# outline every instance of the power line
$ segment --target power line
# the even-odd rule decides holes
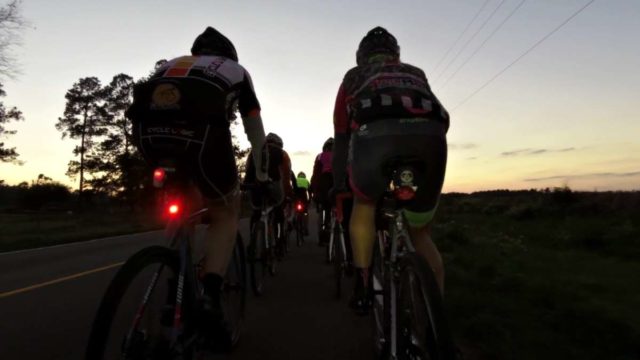
[[[519,9],[527,0],[522,0],[518,5],[494,30],[475,50],[455,71],[443,84],[440,88],[444,88],[449,82],[477,53],[493,36]]]
[[[596,0],[591,0],[587,3],[558,26],[545,36],[512,62],[486,82],[471,94],[455,107],[454,107],[452,111],[455,111],[463,105],[497,78],[505,72],[533,50],[548,38],[569,22],[576,16],[592,4]]]
[[[459,36],[451,46],[446,52],[443,57],[439,60],[435,67],[433,71],[435,72],[443,61],[467,31],[483,10],[489,2],[489,0],[486,0],[485,2],[475,15],[471,21],[467,24],[465,28]]]
[[[466,48],[469,44],[480,32],[486,25],[489,21],[496,13],[500,7],[504,4],[506,0],[502,0],[499,4],[485,21],[477,30],[468,40],[458,52],[454,57],[440,73],[435,80],[438,80],[455,61],[459,56]]]

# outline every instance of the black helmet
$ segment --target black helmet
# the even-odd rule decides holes
[[[399,57],[400,51],[396,38],[385,29],[379,26],[378,26],[368,32],[366,36],[360,42],[356,55],[357,65],[360,66],[365,65],[370,57],[377,54],[384,54]]]
[[[323,145],[322,149],[324,150],[322,151],[331,151],[333,148],[334,143],[334,139],[335,138],[331,137],[327,139]]]
[[[306,174],[305,173],[301,171],[301,172],[298,173],[297,177],[302,178],[306,178]]]
[[[283,141],[277,134],[273,133],[269,133],[266,137],[266,143],[271,144],[273,144],[279,147],[279,148],[283,148]]]
[[[200,55],[214,55],[226,57],[237,62],[238,58],[235,47],[229,39],[212,27],[207,27],[205,31],[196,38],[191,49],[191,53],[195,56]]]

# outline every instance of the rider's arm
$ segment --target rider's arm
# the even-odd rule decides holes
[[[343,85],[341,85],[336,99],[334,110],[334,140],[335,138],[332,160],[332,168],[334,184],[335,188],[344,188],[346,185],[346,171],[349,140],[349,120],[347,112],[346,93]]]
[[[248,140],[251,144],[253,159],[256,171],[256,178],[260,181],[266,181],[268,178],[267,172],[268,166],[268,153],[264,150],[265,138],[265,134],[260,112],[260,105],[257,99],[249,73],[245,71],[244,78],[241,88],[238,102],[238,106],[242,119],[244,129]]]

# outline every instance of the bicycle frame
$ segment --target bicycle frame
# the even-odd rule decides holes
[[[333,254],[332,250],[335,245],[334,239],[336,227],[339,231],[340,235],[339,244],[342,249],[343,259],[339,259],[344,263],[348,261],[347,257],[346,246],[344,236],[344,230],[342,226],[343,216],[342,201],[351,197],[351,193],[338,194],[336,197],[336,206],[331,210],[330,231],[331,229],[330,236],[328,247],[328,253]],[[330,257],[329,261],[334,261],[337,259],[331,259]]]
[[[173,325],[171,331],[171,337],[170,341],[172,348],[178,343],[178,339],[181,334],[181,330],[183,319],[183,308],[185,280],[194,287],[194,300],[198,297],[202,295],[202,290],[197,279],[197,275],[193,268],[192,251],[192,241],[194,237],[195,227],[196,220],[202,215],[208,212],[208,208],[203,208],[189,215],[171,218],[165,228],[165,234],[168,238],[168,248],[177,250],[179,255],[179,270],[176,295],[176,302],[174,310]],[[138,327],[143,314],[146,309],[151,294],[155,288],[161,273],[164,269],[164,265],[160,265],[152,277],[151,281],[145,292],[142,302],[139,306],[131,328],[125,340],[125,345],[123,348],[123,356],[125,356],[135,331]]]

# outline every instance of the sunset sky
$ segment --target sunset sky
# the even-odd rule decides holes
[[[20,47],[14,49],[19,74],[14,79],[1,79],[7,94],[3,104],[20,108],[26,121],[8,125],[19,133],[3,140],[8,147],[16,146],[24,165],[0,164],[0,178],[11,184],[32,180],[40,173],[71,185],[75,184],[64,175],[76,142],[62,139],[54,125],[65,109],[65,92],[81,77],[96,76],[105,84],[115,75],[122,72],[137,78],[147,75],[157,60],[188,54],[194,38],[208,26],[215,26],[235,43],[241,64],[250,71],[262,109],[266,130],[276,132],[284,138],[285,148],[292,156],[294,171],[311,171],[313,159],[332,130],[333,102],[344,73],[354,65],[357,45],[366,32],[379,24],[397,36],[403,61],[424,68],[433,90],[452,116],[448,137],[450,153],[444,191],[469,191],[502,188],[514,189],[565,186],[585,190],[640,190],[640,20],[640,0],[600,0],[592,3],[564,25],[560,26],[590,0],[461,0],[445,1],[407,0],[385,1],[326,0],[240,1],[23,0],[23,15],[29,22]],[[246,145],[241,127],[237,130]]]

